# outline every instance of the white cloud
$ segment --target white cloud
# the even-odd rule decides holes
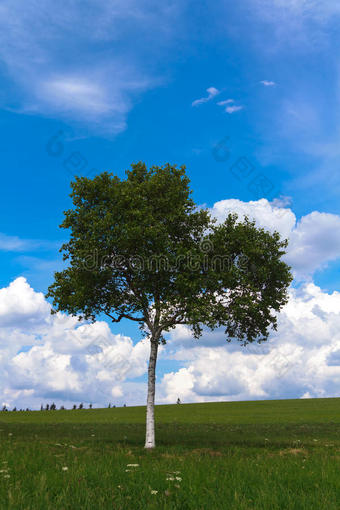
[[[340,216],[327,213],[313,212],[304,216],[299,221],[291,209],[277,206],[278,202],[271,203],[264,199],[256,201],[245,202],[235,199],[218,201],[210,211],[219,221],[223,221],[228,213],[236,212],[241,218],[248,215],[251,219],[255,219],[258,225],[272,231],[277,230],[283,237],[290,239],[285,259],[292,267],[296,278],[301,279],[311,278],[315,271],[325,268],[329,262],[340,258]]]
[[[335,22],[340,14],[340,7],[339,3],[333,0],[324,0],[321,2],[318,0],[248,0],[250,9],[262,25],[264,23],[272,27],[273,31],[268,36],[268,31],[265,32],[266,36],[262,43],[265,50],[271,52],[279,48],[293,47],[295,52],[302,51],[309,51],[313,48],[318,50],[322,47],[328,44],[332,35],[332,30],[328,30],[329,23]],[[257,33],[258,39],[262,37],[262,30],[258,28]],[[268,44],[268,37],[270,37],[270,44]]]
[[[17,236],[13,236],[5,234],[0,232],[0,251],[11,251],[15,252],[30,251],[34,251],[38,249],[55,249],[60,246],[60,243],[48,241],[44,241],[27,239],[22,239]]]
[[[104,114],[110,112],[112,106],[106,95],[105,86],[88,81],[82,77],[73,77],[63,76],[56,79],[50,80],[42,84],[42,88],[47,98],[56,100],[58,109],[68,109],[71,107],[82,112],[97,114]]]
[[[234,100],[232,99],[226,99],[228,100],[219,101],[217,104],[217,105],[222,106],[229,104],[235,103],[234,102]]]
[[[211,209],[211,214],[220,221],[223,221],[229,213],[235,212],[242,218],[247,215],[256,221],[259,226],[264,227],[271,231],[277,230],[286,238],[295,226],[296,222],[296,215],[289,209],[284,209],[274,206],[266,199],[262,199],[255,201],[244,202],[237,199],[229,199],[216,202]]]
[[[185,401],[224,400],[318,396],[335,396],[340,382],[340,292],[326,293],[308,280],[298,289],[290,288],[290,300],[279,316],[279,331],[271,333],[269,342],[244,348],[235,343],[226,344],[223,330],[205,331],[201,339],[197,342],[185,326],[179,326],[168,335],[168,345],[160,347],[160,358],[163,362],[174,360],[182,366],[165,374],[157,389],[157,402],[175,402],[178,397]],[[82,401],[102,405],[109,402],[143,404],[146,396],[146,384],[130,380],[146,374],[149,346],[147,339],[134,343],[132,339],[122,334],[113,334],[106,322],[100,321],[93,324],[79,323],[76,318],[62,314],[50,315],[50,306],[42,294],[34,291],[24,278],[18,278],[7,287],[0,289],[0,368],[3,375],[0,384],[3,401],[17,407],[40,406],[41,402],[54,401],[68,405]],[[323,268],[329,260],[340,258],[340,216],[314,211],[298,220],[290,208],[283,208],[263,199],[256,201],[225,200],[216,203],[210,211],[221,222],[230,211],[255,219],[258,225],[272,231],[276,230],[291,241],[286,259],[293,267],[296,277],[309,280],[315,270]]]
[[[230,105],[231,106],[226,106],[225,111],[226,113],[230,114],[234,113],[243,109],[244,107],[240,105],[239,106],[234,104],[232,104],[236,102],[232,99],[228,99],[226,100],[220,101],[216,104],[220,106]]]
[[[195,100],[192,102],[192,106],[197,106],[201,104],[205,103],[211,100],[220,93],[215,87],[210,87],[207,89],[208,95],[209,96]]]
[[[259,345],[251,345],[246,348],[238,348],[234,345],[223,342],[223,332],[214,332],[208,339],[205,334],[198,342],[191,338],[191,348],[188,342],[188,333],[184,334],[185,340],[180,347],[178,331],[171,332],[168,347],[169,351],[174,336],[177,340],[176,359],[182,360],[185,366],[178,370],[164,375],[161,385],[161,392],[166,402],[174,402],[179,396],[183,401],[241,400],[275,398],[289,398],[337,396],[340,379],[340,295],[337,291],[329,295],[313,284],[307,284],[299,289],[291,289],[289,302],[280,314],[278,331],[271,335],[269,342]],[[220,345],[213,346],[213,336],[219,337]]]
[[[93,324],[81,323],[75,318],[59,313],[52,316],[50,312],[51,307],[42,294],[34,291],[24,278],[18,278],[7,287],[0,289],[0,365],[3,376],[0,383],[0,392],[6,397],[4,402],[22,407],[33,406],[40,406],[40,401],[73,402],[90,402],[104,404],[115,398],[119,402],[125,395],[124,386],[126,380],[141,376],[146,372],[149,347],[147,339],[134,344],[131,338],[111,332],[106,322],[100,321]]]
[[[42,317],[44,317],[43,322],[45,321],[50,308],[42,293],[36,293],[28,284],[24,278],[20,277],[14,281],[6,288],[0,289],[0,327],[11,327],[15,328],[24,323],[30,330],[33,325],[42,324]]]
[[[238,106],[234,105],[235,106],[227,106],[225,109],[226,113],[231,114],[241,110],[245,107],[241,106]]]
[[[277,84],[273,81],[263,80],[259,83],[261,83],[265,86],[267,87],[270,86],[274,86]]]
[[[165,53],[176,42],[176,32],[173,27],[175,17],[177,28],[181,21],[181,4],[176,0],[169,5],[160,4],[154,0],[147,0],[141,4],[136,0],[104,0],[76,2],[47,0],[42,4],[35,0],[23,3],[19,0],[3,0],[0,6],[0,58],[3,73],[2,106],[18,112],[39,114],[84,124],[113,134],[125,129],[127,116],[138,96],[144,91],[160,84],[166,77],[158,69]]]
[[[1,233],[0,234],[0,250],[5,251],[21,251],[26,249],[30,247],[30,242],[23,240],[16,236],[9,236],[5,234]]]

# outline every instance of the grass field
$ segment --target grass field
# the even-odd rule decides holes
[[[340,509],[340,399],[307,399],[295,400],[169,405],[156,407],[157,428],[156,433],[157,448],[152,451],[144,451],[145,407],[136,407],[67,411],[0,412],[0,509],[7,509],[177,509],[181,510],[222,509],[234,510],[257,509],[265,510],[286,509],[307,510]]]

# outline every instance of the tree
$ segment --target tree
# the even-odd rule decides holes
[[[49,288],[47,296],[53,299],[53,312],[62,311],[86,320],[95,321],[97,315],[104,313],[115,323],[128,319],[137,323],[143,335],[150,339],[145,448],[155,447],[154,412],[156,362],[159,345],[165,342],[164,334],[181,323],[192,329],[194,338],[199,338],[205,329],[223,328],[228,341],[239,341],[244,345],[250,342],[267,340],[270,327],[277,328],[276,314],[287,301],[287,289],[292,279],[289,268],[281,259],[287,245],[277,232],[269,233],[247,218],[240,222],[235,214],[230,214],[220,225],[210,215],[207,209],[197,207],[192,199],[185,167],[178,168],[169,164],[148,168],[140,162],[131,166],[124,179],[105,172],[93,178],[78,177],[71,183],[73,208],[66,211],[61,228],[70,229],[70,240],[60,248],[69,264],[65,270],[55,273],[55,281]]]

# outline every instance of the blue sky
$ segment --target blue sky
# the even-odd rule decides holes
[[[339,175],[339,58],[338,53],[340,8],[334,1],[278,0],[245,0],[241,2],[174,1],[167,2],[124,0],[45,1],[42,5],[36,1],[4,0],[0,6],[0,117],[2,157],[2,187],[0,241],[0,287],[6,291],[17,278],[25,277],[31,291],[19,285],[14,292],[19,302],[23,295],[37,303],[39,292],[45,293],[53,278],[53,271],[63,267],[58,249],[67,234],[59,229],[64,210],[71,206],[69,182],[74,174],[91,175],[108,169],[122,177],[131,163],[141,160],[149,165],[169,163],[187,166],[195,201],[215,210],[214,204],[232,199],[240,201],[224,203],[223,210],[250,211],[259,222],[269,227],[277,224],[274,207],[286,213],[287,222],[281,221],[282,232],[292,236],[292,250],[289,260],[296,271],[294,286],[303,289],[316,300],[326,302],[329,295],[337,303],[340,288]],[[231,394],[225,389],[210,392],[199,383],[198,365],[190,364],[192,353],[180,354],[187,333],[182,331],[182,346],[178,331],[173,338],[179,352],[164,354],[159,363],[162,401],[173,398],[169,387],[186,387],[184,395],[188,400],[271,397],[269,390],[244,390]],[[19,389],[13,384],[15,364],[29,362],[15,357],[42,339],[39,327],[29,338],[18,339],[25,331],[15,334],[18,319],[13,311],[13,325],[5,325],[15,337],[13,352],[3,357],[6,377],[2,387],[4,401],[34,405],[42,398],[59,398],[60,402],[68,402],[66,389],[53,394],[53,383],[37,385],[26,375]],[[146,379],[141,366],[121,377],[112,398],[123,399],[138,391],[130,386]],[[291,396],[332,394],[332,374],[319,387],[311,389],[307,382],[291,389]],[[129,323],[111,326],[112,333],[130,336],[135,346],[139,339],[138,330]],[[72,398],[85,399],[80,374]],[[36,310],[23,303],[23,316],[32,326],[32,318],[25,309]],[[54,337],[51,350],[57,349],[59,356],[72,356],[64,350],[61,355]],[[275,396],[288,395],[280,388]],[[141,382],[138,390],[143,396],[144,386]],[[100,404],[104,396],[92,398]],[[187,383],[194,372],[196,381]],[[262,185],[253,182],[259,175]],[[260,199],[268,200],[269,204],[261,205]]]

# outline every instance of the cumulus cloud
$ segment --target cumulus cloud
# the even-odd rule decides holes
[[[315,272],[325,268],[329,262],[340,258],[340,216],[328,213],[322,213],[315,211],[304,216],[298,220],[290,208],[281,207],[282,204],[289,204],[287,196],[285,201],[271,203],[264,198],[257,201],[243,202],[236,199],[223,200],[215,203],[210,212],[220,221],[223,221],[230,212],[236,212],[241,219],[246,216],[255,220],[258,225],[271,231],[277,230],[282,237],[289,240],[288,250],[285,259],[292,267],[295,277],[299,279],[310,279]]]
[[[340,292],[329,294],[324,292],[318,287],[311,283],[296,289],[291,289],[289,302],[279,316],[278,331],[272,334],[268,343],[238,348],[232,344],[226,344],[222,330],[204,336],[198,341],[191,338],[191,348],[188,341],[190,335],[189,331],[178,330],[171,333],[167,348],[169,356],[182,361],[184,366],[177,371],[164,374],[161,384],[161,390],[166,402],[174,402],[178,396],[184,401],[241,400],[273,398],[325,397],[337,396],[340,379]],[[171,340],[176,341],[176,352],[171,351]],[[183,335],[183,343],[179,342]]]
[[[223,330],[211,331],[205,329],[201,339],[195,341],[189,329],[181,325],[168,334],[168,345],[160,347],[160,357],[163,363],[176,363],[176,370],[168,369],[157,388],[157,403],[175,402],[179,396],[183,401],[234,400],[267,398],[335,396],[340,379],[340,292],[327,293],[312,283],[311,278],[315,270],[324,268],[327,262],[340,257],[340,216],[315,211],[298,219],[288,205],[288,197],[283,197],[281,202],[271,203],[264,199],[248,202],[233,199],[216,202],[210,212],[221,222],[229,212],[236,212],[239,216],[253,218],[260,227],[279,232],[290,241],[286,261],[292,265],[296,277],[303,281],[299,288],[291,288],[289,301],[278,317],[278,331],[271,333],[269,341],[263,344],[240,347],[236,342],[227,344]],[[61,313],[51,316],[49,303],[21,277],[0,290],[0,365],[3,376],[0,385],[3,402],[10,405],[39,407],[41,402],[52,401],[68,405],[82,401],[102,405],[108,402],[141,404],[145,403],[146,385],[133,379],[146,375],[149,346],[148,339],[136,342],[122,334],[113,334],[106,322],[86,323]]]
[[[124,387],[125,381],[142,375],[146,372],[149,347],[147,340],[143,340],[134,344],[131,338],[118,334],[113,334],[106,322],[100,321],[93,324],[81,323],[75,318],[59,313],[52,316],[50,312],[51,308],[42,293],[35,292],[24,278],[17,278],[7,287],[0,289],[0,364],[3,375],[0,385],[0,391],[5,397],[4,403],[10,404],[15,401],[17,405],[23,402],[25,408],[28,404],[37,406],[41,400],[53,400],[61,402],[83,401],[103,404],[112,399],[126,398]]]
[[[195,100],[192,102],[192,106],[197,106],[201,104],[205,103],[211,100],[220,93],[215,87],[210,87],[207,89],[208,95],[209,96]]]

